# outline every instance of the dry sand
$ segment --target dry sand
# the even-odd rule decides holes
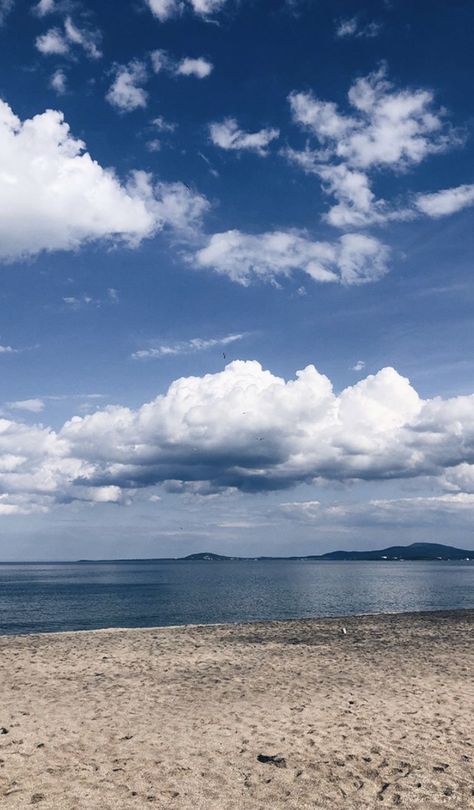
[[[0,805],[3,810],[37,805],[43,810],[100,810],[149,807],[205,810],[303,810],[307,808],[379,808],[397,806],[408,808],[474,808],[473,686],[474,652],[472,641],[474,611],[222,626],[71,633],[0,638]],[[258,755],[283,757],[279,762],[259,762]]]

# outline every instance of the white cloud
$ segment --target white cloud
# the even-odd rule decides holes
[[[325,528],[332,526],[384,526],[392,528],[402,526],[414,526],[433,525],[439,528],[441,520],[448,518],[450,522],[471,522],[474,509],[474,495],[462,492],[454,495],[446,494],[431,496],[420,496],[389,499],[372,499],[367,502],[353,504],[341,502],[323,504],[318,501],[298,501],[281,503],[280,508],[284,514],[304,524]]]
[[[362,371],[365,367],[366,363],[362,360],[358,360],[354,365],[352,368],[353,371]]]
[[[87,305],[92,303],[95,301],[89,296],[84,295],[80,297],[74,296],[62,297],[65,304],[74,308],[78,308],[83,304]]]
[[[207,199],[181,182],[172,183],[168,182],[160,182],[155,185],[152,206],[154,215],[161,228],[167,226],[183,236],[191,237],[199,235],[202,219],[210,207]]]
[[[57,69],[51,77],[50,82],[51,87],[60,95],[66,94],[67,89],[67,78],[65,72],[61,69]]]
[[[307,148],[302,151],[288,149],[284,153],[292,161],[297,163],[306,171],[319,177],[326,192],[336,198],[337,204],[331,208],[326,217],[330,224],[341,228],[362,227],[383,222],[388,219],[401,219],[413,216],[413,210],[399,210],[376,198],[370,186],[370,173],[382,169],[400,172],[418,164],[430,155],[443,152],[459,141],[459,135],[446,126],[443,110],[435,108],[433,95],[430,91],[421,89],[398,90],[387,80],[385,67],[381,67],[378,71],[355,81],[347,93],[351,114],[341,113],[335,103],[318,99],[310,92],[292,92],[289,97],[293,120],[301,127],[310,132],[317,142],[317,148]]]
[[[168,121],[162,116],[158,116],[151,121],[152,125],[160,132],[173,132],[177,129],[177,124],[173,122]]]
[[[0,345],[0,354],[6,354],[17,353],[20,351],[8,345]]]
[[[152,13],[162,22],[175,16],[186,10],[191,10],[199,16],[205,18],[221,9],[228,0],[145,0]]]
[[[255,132],[246,132],[240,129],[236,120],[232,118],[228,118],[220,123],[212,123],[209,127],[211,141],[217,146],[225,150],[244,151],[242,150],[253,151],[262,156],[268,155],[267,147],[274,140],[279,137],[279,130],[274,128],[265,128]]]
[[[63,32],[58,28],[51,28],[44,34],[37,37],[36,42],[36,47],[43,55],[64,55],[69,52],[70,46]]]
[[[147,81],[147,73],[145,64],[138,60],[133,60],[126,65],[117,66],[115,78],[106,96],[108,102],[122,112],[130,112],[140,108],[146,108],[148,99],[148,94],[142,85]]]
[[[193,76],[200,79],[208,77],[213,69],[213,65],[207,60],[201,57],[197,58],[191,58],[187,57],[182,59],[176,66],[176,74],[184,76]]]
[[[64,25],[66,37],[71,44],[80,46],[90,58],[95,59],[101,58],[102,54],[98,46],[101,37],[99,31],[94,31],[78,27],[68,15],[65,20]]]
[[[169,18],[178,14],[182,9],[183,3],[178,0],[145,0],[148,6],[152,12],[160,21],[164,21]]]
[[[77,46],[83,49],[87,56],[92,59],[97,59],[103,56],[98,46],[101,38],[100,31],[83,28],[79,28],[68,15],[64,22],[64,28],[54,27],[50,29],[44,34],[37,37],[36,42],[36,48],[44,55],[68,55],[72,47]]]
[[[419,211],[428,216],[434,218],[438,218],[456,213],[466,207],[474,205],[474,184],[466,184],[460,186],[441,190],[437,192],[425,194],[418,194],[415,198],[414,204]]]
[[[151,121],[151,125],[161,134],[173,133],[177,128],[177,124],[166,120],[161,115]],[[145,144],[149,152],[157,152],[161,150],[163,143],[161,138],[152,138]]]
[[[177,61],[165,49],[157,49],[149,53],[153,71],[156,75],[162,72],[170,73],[176,76],[193,76],[200,79],[208,77],[213,69],[213,65],[207,60],[202,57],[196,58],[191,58],[187,57]]]
[[[208,206],[206,199],[180,183],[154,182],[151,175],[139,171],[132,173],[126,183],[122,185],[112,169],[105,169],[85,151],[85,144],[72,136],[61,112],[50,110],[22,122],[5,102],[0,101],[0,207],[4,213],[0,221],[0,260],[14,260],[46,250],[71,250],[90,240],[105,239],[134,246],[166,227],[185,233],[194,232]]]
[[[237,230],[214,234],[207,245],[196,253],[195,260],[198,266],[211,268],[221,274],[225,274],[232,280],[245,285],[256,279],[267,281],[277,280],[279,276],[287,277],[298,271],[308,274],[313,280],[321,282],[339,282],[345,284],[359,284],[376,280],[387,272],[388,248],[375,238],[360,234],[346,234],[336,242],[313,241],[308,237],[293,231],[276,231],[255,235],[243,233]]]
[[[55,0],[40,0],[35,7],[34,5],[33,11],[37,16],[42,17],[47,15],[56,11],[56,5]]]
[[[382,26],[378,23],[373,21],[365,24],[361,24],[357,16],[341,20],[340,20],[336,27],[336,38],[374,38],[380,33]]]
[[[158,139],[152,139],[146,143],[146,148],[152,153],[161,151],[162,145],[161,141]]]
[[[197,14],[205,17],[218,11],[226,4],[227,0],[189,0],[190,4],[192,7],[193,11]]]
[[[150,52],[150,57],[152,68],[155,74],[165,71],[174,71],[174,61],[169,55],[167,51],[163,49],[156,49]]]
[[[14,4],[14,0],[0,0],[0,26],[3,25],[8,15],[13,8]]]
[[[178,61],[166,51],[160,48],[150,52],[149,56],[153,73],[168,73],[173,76],[193,76],[198,79],[204,79],[209,76],[213,69],[213,65],[208,60],[201,57],[194,59],[187,57]],[[146,75],[140,79],[140,83],[146,80]],[[164,131],[171,131],[168,126]],[[157,122],[164,119],[158,118]],[[145,63],[141,63],[143,67]]]
[[[169,344],[161,344],[145,349],[138,350],[132,354],[133,359],[158,359],[168,356],[185,355],[207,350],[218,347],[224,347],[241,340],[246,336],[243,334],[233,334],[220,338],[212,338],[208,339],[198,338],[194,338],[188,341],[180,341]]]
[[[468,463],[464,462],[446,471],[442,477],[442,483],[445,489],[456,492],[467,493],[474,495],[474,463]]]
[[[257,361],[233,361],[220,373],[177,379],[164,394],[136,409],[110,405],[84,417],[74,416],[59,431],[0,418],[0,495],[4,504],[34,509],[75,500],[123,502],[137,490],[162,484],[171,491],[209,494],[231,488],[249,492],[284,489],[303,482],[345,481],[420,478],[438,486],[439,492],[422,503],[472,504],[474,484],[474,395],[447,399],[422,400],[407,379],[388,367],[337,394],[328,379],[311,365],[298,372],[295,379],[287,381],[262,368]],[[333,513],[341,515],[351,506],[332,506]],[[312,500],[305,512],[321,509],[319,502]],[[383,501],[373,501],[380,512]]]
[[[37,398],[31,398],[33,399],[20,400],[7,403],[10,410],[21,410],[26,411],[32,413],[40,413],[44,408],[44,400]]]

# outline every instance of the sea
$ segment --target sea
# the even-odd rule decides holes
[[[474,608],[474,562],[428,562],[386,561],[375,562],[266,560],[262,561],[225,561],[144,560],[100,562],[0,564],[0,635],[21,634],[123,627],[142,627],[216,623],[228,623],[376,613],[424,611]]]

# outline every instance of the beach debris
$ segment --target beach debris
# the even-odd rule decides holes
[[[5,735],[9,733],[9,730],[5,727],[0,727],[0,733],[1,735]]]
[[[347,631],[345,627],[342,627],[341,629],[341,633],[342,635],[346,635],[347,633]]]
[[[31,804],[35,804],[39,803],[45,799],[45,798],[44,794],[38,793],[34,793],[31,799]]]
[[[277,767],[282,768],[286,768],[286,760],[283,756],[279,754],[273,755],[268,755],[260,754],[257,756],[257,760],[262,763],[275,765]]]

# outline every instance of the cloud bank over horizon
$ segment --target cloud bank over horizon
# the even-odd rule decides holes
[[[176,379],[165,393],[135,410],[112,404],[85,416],[74,416],[56,432],[49,428],[0,418],[0,512],[6,514],[41,509],[72,501],[125,503],[141,490],[161,485],[168,490],[206,495],[234,490],[251,494],[288,489],[304,482],[316,486],[325,482],[379,481],[430,478],[442,493],[474,493],[474,395],[445,399],[422,400],[406,378],[387,367],[336,394],[328,378],[309,365],[288,382],[263,369],[258,362],[235,360],[218,373]]]

